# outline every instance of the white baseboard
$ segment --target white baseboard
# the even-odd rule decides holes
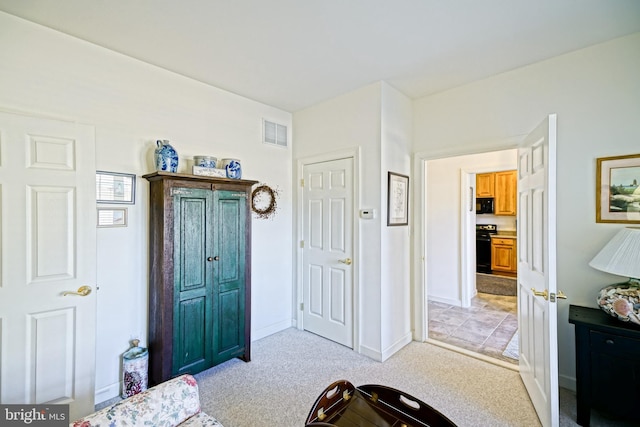
[[[359,353],[376,361],[382,362],[382,353],[377,350],[371,348],[364,345],[360,345],[359,352]]]
[[[462,306],[462,302],[458,299],[442,298],[443,297],[434,296],[430,296],[427,298],[431,301],[443,303],[455,306],[460,307]]]
[[[252,330],[252,334],[251,339],[252,342],[289,328],[293,326],[291,320],[286,320],[284,321],[273,324],[267,326],[259,329]]]
[[[576,390],[576,379],[575,377],[571,377],[564,375],[559,375],[558,382],[559,380],[559,386],[561,387],[575,392]]]
[[[96,405],[106,401],[120,396],[121,384],[118,382],[96,390],[95,395],[95,403]]]
[[[382,352],[382,361],[386,360],[401,349],[412,341],[412,336],[411,332],[407,333],[393,344]]]

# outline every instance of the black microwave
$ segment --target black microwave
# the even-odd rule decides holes
[[[476,201],[476,214],[493,214],[494,212],[494,199],[492,198],[477,198]]]

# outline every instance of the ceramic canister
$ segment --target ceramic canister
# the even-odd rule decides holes
[[[217,161],[217,157],[205,156],[194,156],[193,161],[194,159],[194,166],[204,167],[209,168],[216,168]]]
[[[235,159],[226,158],[222,160],[222,164],[221,168],[223,168],[226,170],[226,174],[228,178],[241,179],[242,175],[242,170],[241,165],[239,160]]]
[[[178,160],[179,160],[178,155],[175,149],[170,145],[168,140],[157,140],[157,147],[155,150],[155,155],[156,169],[159,171],[177,172]]]
[[[123,366],[122,370],[123,376],[123,388],[121,397],[126,398],[146,390],[148,385],[148,350],[142,347],[138,347],[139,341],[136,339],[132,341],[133,345],[130,349],[123,354]]]

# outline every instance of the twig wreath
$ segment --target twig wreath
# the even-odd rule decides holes
[[[261,184],[252,191],[251,206],[253,212],[257,214],[258,218],[263,219],[267,219],[275,215],[277,208],[277,199],[278,191],[273,189],[265,184]]]

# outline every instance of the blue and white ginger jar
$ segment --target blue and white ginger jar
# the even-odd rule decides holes
[[[235,159],[224,159],[223,164],[226,171],[227,178],[237,179],[241,179],[242,175],[242,170],[241,165],[239,161]]]
[[[155,154],[156,168],[158,171],[177,172],[178,162],[178,155],[175,149],[170,145],[168,140],[157,140],[157,147],[155,150]]]

